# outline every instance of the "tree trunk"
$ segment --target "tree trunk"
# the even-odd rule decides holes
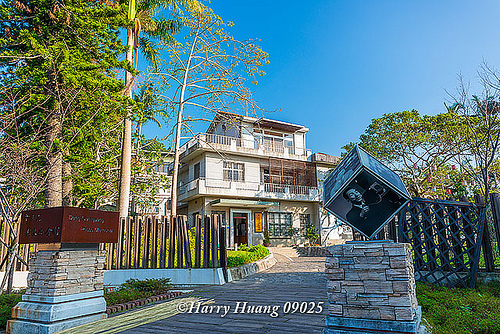
[[[200,29],[200,25],[198,25],[195,38],[193,40],[190,50],[190,54],[187,62],[184,69],[183,83],[182,84],[179,102],[179,109],[177,117],[176,134],[175,140],[174,161],[173,175],[172,179],[171,192],[171,215],[175,217],[177,214],[177,196],[178,174],[180,159],[179,154],[180,144],[180,140],[183,118],[183,109],[185,101],[185,94],[187,86],[187,82],[189,74],[191,61],[196,45]]]
[[[60,147],[60,143],[62,130],[62,116],[59,111],[59,107],[58,105],[48,118],[48,130],[46,140],[46,142],[48,149],[46,164],[47,177],[45,191],[45,207],[56,207],[62,205],[62,161],[63,155]]]
[[[172,181],[171,190],[171,215],[175,217],[177,214],[177,189],[178,179],[179,161],[180,135],[182,127],[182,103],[179,109],[177,120],[176,133],[175,143],[174,158],[174,164]],[[184,88],[181,94],[182,96],[184,93]]]
[[[124,121],[124,129],[122,143],[121,169],[118,208],[120,217],[124,217],[128,216],[129,210],[130,189],[131,177],[131,131],[132,133],[130,115],[127,116]],[[127,44],[128,48],[126,58],[133,65],[133,32],[132,28],[127,28]],[[132,97],[132,85],[134,78],[131,72],[126,72],[126,91],[125,95],[128,97]]]
[[[73,187],[73,183],[71,177],[72,172],[72,168],[70,163],[66,161],[63,161],[62,170],[63,175],[62,186],[62,205],[65,206],[71,206],[73,201],[72,191]]]

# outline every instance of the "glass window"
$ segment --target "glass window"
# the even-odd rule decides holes
[[[302,236],[306,236],[307,232],[307,228],[310,224],[310,214],[300,214],[300,232]]]
[[[292,214],[285,212],[267,212],[267,220],[269,232],[271,237],[278,238],[291,238],[292,234]]]
[[[289,154],[294,154],[294,149],[293,140],[285,139],[284,143],[285,147],[285,148]]]
[[[194,179],[198,179],[200,176],[200,163],[196,163],[194,166]]]
[[[243,163],[229,162],[225,162],[227,161],[223,162],[223,180],[228,181],[233,181],[244,182],[245,176],[244,165]]]

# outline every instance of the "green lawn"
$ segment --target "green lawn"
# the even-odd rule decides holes
[[[478,284],[476,289],[461,289],[457,288],[451,289],[417,282],[417,297],[419,304],[422,308],[423,317],[427,320],[432,327],[433,334],[474,333],[500,333],[500,282],[496,282],[487,284]]]

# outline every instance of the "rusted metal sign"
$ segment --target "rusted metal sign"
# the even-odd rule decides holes
[[[118,239],[119,213],[110,211],[94,210],[71,207],[57,207],[52,208],[24,211],[22,215],[19,238],[20,244],[41,243],[116,243]]]

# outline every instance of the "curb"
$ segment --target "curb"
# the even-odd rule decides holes
[[[174,292],[169,292],[164,294],[153,296],[146,298],[115,305],[107,307],[106,312],[108,315],[114,313],[123,311],[130,310],[136,307],[142,306],[159,301],[170,299],[177,297],[184,293],[180,291],[176,291]]]

